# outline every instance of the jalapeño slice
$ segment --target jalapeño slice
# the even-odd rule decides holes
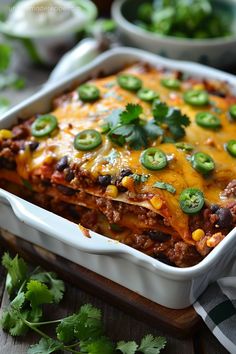
[[[74,145],[75,149],[83,151],[86,151],[94,149],[99,146],[102,142],[101,134],[95,130],[91,129],[86,129],[88,130],[85,130],[76,135],[74,141]]]
[[[200,126],[209,129],[215,129],[220,128],[221,124],[221,123],[220,119],[216,116],[209,112],[198,112],[196,116],[196,123]]]
[[[231,156],[236,157],[236,140],[231,140],[226,144],[226,148],[230,155],[233,155]]]
[[[175,145],[177,148],[178,149],[188,152],[188,151],[192,151],[194,148],[194,146],[192,144],[184,142],[179,142],[175,143]]]
[[[83,101],[86,102],[91,102],[96,100],[99,99],[100,95],[100,92],[98,88],[94,85],[86,83],[78,87],[79,98]]]
[[[209,96],[207,92],[203,90],[189,90],[184,93],[183,98],[186,103],[193,106],[204,106],[208,104],[209,102]]]
[[[181,85],[181,81],[177,79],[173,78],[164,78],[161,80],[161,84],[165,87],[169,89],[179,90],[177,89],[179,89]]]
[[[141,100],[145,101],[150,102],[159,97],[159,94],[153,90],[145,88],[141,88],[137,93],[137,95]]]
[[[160,170],[166,167],[167,165],[167,158],[164,152],[154,147],[146,149],[141,155],[140,160],[141,163],[146,169],[151,170]]]
[[[203,174],[207,174],[213,171],[215,167],[215,164],[213,159],[207,154],[202,152],[198,152],[194,154],[191,159],[191,163],[194,169],[200,173]]]
[[[230,117],[234,120],[236,120],[236,104],[232,105],[229,109]]]
[[[197,213],[203,208],[204,204],[204,197],[203,192],[196,188],[188,188],[184,190],[183,190],[180,196],[179,200],[180,206],[184,213],[189,214],[193,214]]]
[[[121,74],[117,77],[117,81],[120,87],[126,90],[133,91],[138,91],[142,86],[142,82],[137,76],[129,74]]]
[[[57,119],[55,116],[48,114],[46,115],[42,115],[37,118],[33,123],[31,127],[31,132],[33,136],[41,138],[49,135],[57,128],[58,124]]]

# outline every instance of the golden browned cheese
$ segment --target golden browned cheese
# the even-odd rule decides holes
[[[190,80],[183,82],[181,89],[176,91],[165,88],[160,83],[160,79],[166,74],[153,68],[147,68],[141,64],[137,64],[125,70],[136,75],[142,79],[143,86],[157,91],[160,95],[160,99],[170,106],[177,107],[191,119],[191,123],[186,129],[186,137],[181,140],[193,144],[196,151],[200,151],[208,154],[214,159],[216,166],[214,173],[210,177],[205,177],[192,168],[191,164],[187,158],[187,153],[179,150],[171,143],[164,143],[160,145],[158,141],[154,141],[151,146],[159,146],[167,155],[169,162],[167,167],[159,171],[148,171],[140,162],[141,150],[135,151],[126,146],[118,147],[109,140],[106,135],[102,135],[103,143],[96,150],[85,152],[77,151],[73,145],[75,135],[85,129],[92,128],[100,131],[105,118],[116,108],[124,109],[128,103],[139,103],[143,108],[143,118],[152,119],[151,105],[140,100],[136,94],[125,90],[119,87],[116,81],[116,75],[90,81],[100,89],[101,99],[93,103],[84,103],[78,99],[78,95],[76,90],[58,105],[51,113],[57,117],[59,124],[59,131],[52,137],[40,139],[39,148],[34,152],[25,151],[17,156],[17,172],[21,178],[30,179],[32,175],[40,174],[42,165],[55,161],[66,155],[83,170],[88,171],[95,177],[108,174],[119,176],[120,171],[125,168],[130,168],[133,173],[151,175],[145,183],[141,183],[136,186],[136,193],[156,195],[163,203],[160,209],[155,209],[148,199],[141,202],[129,200],[127,193],[120,193],[113,199],[144,206],[168,218],[170,225],[184,238],[192,242],[188,224],[188,216],[181,209],[179,203],[179,195],[185,188],[196,187],[203,191],[207,203],[224,203],[220,198],[220,194],[230,180],[236,177],[236,159],[229,155],[224,146],[227,141],[236,138],[236,122],[231,121],[228,116],[228,107],[235,102],[234,98],[223,98],[211,95],[210,100],[215,103],[205,107],[195,108],[183,102],[182,92],[191,88],[205,88],[201,85]],[[216,131],[204,129],[195,123],[196,112],[208,111],[218,115],[222,123],[222,128]],[[158,181],[167,182],[175,187],[176,193],[172,194],[167,191],[154,188],[153,184]],[[92,187],[87,187],[86,192],[98,195],[102,192]],[[107,158],[112,152],[115,157],[111,163]],[[221,113],[214,112],[216,106]],[[70,185],[73,187],[73,180]]]

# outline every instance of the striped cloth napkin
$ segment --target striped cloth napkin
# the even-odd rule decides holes
[[[197,300],[194,305],[195,310],[202,318],[211,331],[226,349],[232,354],[236,354],[236,261],[235,261],[227,277],[221,278],[216,282],[211,284],[203,294]]]

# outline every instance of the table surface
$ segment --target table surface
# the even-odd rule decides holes
[[[162,335],[166,337],[168,343],[166,348],[162,353],[175,354],[208,354],[212,353],[217,354],[224,354],[228,353],[221,345],[208,329],[205,325],[192,338],[178,339],[171,337],[160,331],[158,327],[154,328],[142,322],[143,319],[137,320],[117,309],[79,289],[79,284],[77,288],[68,284],[65,297],[57,312],[57,317],[60,318],[75,311],[84,303],[90,303],[102,309],[104,316],[104,322],[108,333],[113,340],[135,340],[139,341],[143,335],[150,333],[154,335]],[[10,91],[3,95],[9,97],[14,104],[20,102],[25,98],[29,96],[40,89],[40,85],[45,82],[48,76],[48,71],[40,69],[34,69],[22,66],[20,73],[26,77],[27,81],[27,89],[18,92]],[[29,333],[26,338],[21,339],[13,338],[0,330],[0,353],[5,354],[21,354],[26,353],[30,344],[34,343],[38,340],[37,335]],[[5,271],[0,265],[0,291],[1,309],[5,307],[7,302],[7,297],[4,288]]]

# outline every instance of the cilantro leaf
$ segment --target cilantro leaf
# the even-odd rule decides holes
[[[56,274],[52,272],[40,272],[42,273],[33,274],[35,275],[31,276],[31,279],[41,281],[39,282],[45,283],[48,287],[53,297],[53,302],[58,303],[62,300],[65,290],[65,286],[63,281],[58,279],[57,278]]]
[[[20,311],[25,301],[25,296],[23,292],[20,292],[13,300],[11,303],[11,306],[15,309]]]
[[[181,111],[177,109],[173,108],[170,108],[169,111],[168,115],[165,120],[165,121],[168,126],[170,131],[175,139],[178,139],[183,137],[184,135],[185,137],[185,131],[184,127],[186,127],[190,124],[190,120],[189,119],[186,115],[182,115]]]
[[[63,348],[63,344],[51,338],[43,338],[38,342],[40,343],[30,346],[30,347],[27,352],[27,354],[49,354],[54,352]]]
[[[81,340],[87,340],[92,338],[95,339],[100,337],[104,332],[103,326],[101,320],[101,311],[90,304],[89,304],[82,306],[79,312],[76,323],[75,324],[74,331],[76,338],[80,339]]]
[[[155,182],[153,185],[153,187],[161,189],[166,190],[171,193],[174,194],[176,191],[176,189],[170,184],[163,182],[157,181],[159,182]]]
[[[134,174],[136,173],[132,174],[131,176],[134,180],[135,183],[143,183],[147,181],[150,176],[151,175],[139,174]]]
[[[4,71],[8,69],[10,64],[11,58],[12,50],[10,46],[4,43],[0,43],[0,71]]]
[[[149,139],[154,140],[158,137],[163,135],[164,131],[163,130],[160,126],[156,125],[154,120],[149,120],[146,125],[143,126],[143,130],[144,129],[146,133],[149,138]]]
[[[120,109],[116,109],[112,111],[110,115],[106,118],[106,123],[107,123],[106,127],[108,130],[106,132],[113,128],[113,127],[117,126],[120,120],[120,115],[122,112],[122,110]],[[102,127],[104,127],[103,125]]]
[[[139,347],[138,350],[145,354],[159,354],[162,348],[163,349],[164,349],[166,345],[166,339],[163,337],[155,337],[150,334],[148,335],[147,335],[143,338]]]
[[[143,112],[143,108],[137,104],[127,104],[126,108],[123,112],[119,109],[114,110],[106,119],[106,123],[103,127],[103,132],[107,133],[110,140],[116,144],[122,146],[126,143],[128,143],[130,147],[136,150],[140,149],[143,147],[147,147],[149,138],[151,140],[155,140],[158,136],[162,135],[163,131],[159,126],[157,126],[154,120],[150,121],[146,121],[140,118],[140,116]]]
[[[136,342],[134,341],[124,342],[126,341],[121,341],[117,343],[116,349],[119,350],[124,354],[135,354],[135,353],[138,348],[138,346]]]
[[[99,337],[101,338],[91,341],[85,342],[81,342],[80,344],[80,348],[81,352],[91,354],[114,354],[115,347],[113,343],[106,337]]]
[[[22,317],[25,319],[29,316],[28,311],[22,311],[21,309],[25,301],[25,298],[24,293],[20,292],[11,303],[8,308],[9,309],[4,310],[0,321],[0,324],[3,329],[7,331],[13,336],[20,336],[25,334],[28,330],[28,329],[27,325],[23,322]],[[19,313],[21,313],[21,316],[19,316]]]
[[[158,100],[156,100],[153,105],[153,114],[155,121],[158,125],[162,125],[163,124],[167,125],[169,131],[172,135],[174,139],[178,139],[183,137],[185,134],[185,130],[184,128],[188,126],[190,124],[190,120],[187,115],[181,113],[179,109],[171,107],[169,107],[164,103]]]
[[[130,124],[134,122],[135,120],[139,119],[139,117],[143,111],[143,109],[140,105],[136,104],[133,104],[129,103],[128,105],[127,103],[126,110],[122,112],[121,112],[120,116],[120,120],[121,124]]]
[[[168,113],[169,109],[166,103],[160,101],[161,100],[157,100],[159,99],[155,100],[153,104],[153,108],[152,112],[155,119],[159,124],[164,123],[164,120]]]
[[[18,255],[16,255],[13,260],[8,253],[4,253],[2,260],[2,265],[6,268],[8,272],[6,280],[6,285],[7,291],[10,296],[18,290],[26,278],[28,270],[28,269],[27,265],[23,259],[18,257]]]
[[[63,319],[57,327],[56,330],[58,340],[63,341],[61,342],[67,343],[71,342],[75,339],[74,330],[76,324],[79,319],[78,316],[78,314],[74,314],[72,315],[67,317]]]
[[[25,295],[26,299],[30,301],[31,306],[33,309],[38,307],[39,305],[51,303],[53,299],[53,296],[48,288],[45,284],[40,282],[36,280],[30,280],[27,284],[27,291]]]
[[[137,126],[133,125],[132,127],[132,131],[130,135],[126,137],[126,142],[129,143],[130,147],[134,149],[134,150],[138,150],[142,148],[147,146],[147,136],[145,131],[142,126]]]

